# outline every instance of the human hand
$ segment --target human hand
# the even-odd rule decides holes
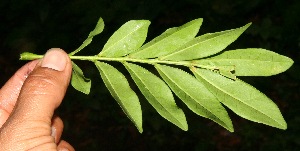
[[[0,151],[5,151],[12,150],[16,151],[33,150],[45,150],[50,151],[65,150],[74,151],[74,148],[67,142],[60,140],[63,128],[63,121],[58,117],[53,116],[55,110],[60,104],[64,96],[70,80],[72,68],[70,59],[63,50],[55,48],[48,51],[43,59],[31,61],[18,70],[0,90]]]

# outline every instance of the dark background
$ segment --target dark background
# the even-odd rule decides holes
[[[105,28],[102,34],[94,38],[93,43],[77,55],[93,55],[98,54],[109,37],[113,32],[128,20],[137,19],[146,19],[152,22],[149,29],[148,41],[168,28],[181,25],[196,18],[203,18],[204,21],[199,33],[215,32],[240,27],[250,22],[254,24],[235,42],[226,49],[232,49],[252,47],[264,48],[292,58],[295,62],[289,70],[281,74],[269,77],[240,77],[270,97],[279,107],[288,125],[288,129],[285,131],[249,121],[241,118],[228,110],[234,124],[235,132],[231,133],[211,121],[198,116],[191,112],[178,100],[177,104],[185,111],[190,129],[186,133],[158,115],[141,95],[141,101],[143,113],[143,123],[144,131],[141,135],[112,98],[102,82],[97,70],[92,63],[76,61],[78,65],[83,69],[86,76],[92,79],[92,87],[90,95],[85,95],[69,87],[65,99],[57,112],[64,121],[65,127],[63,138],[68,141],[79,151],[90,150],[123,150],[144,151],[157,150],[222,151],[265,150],[293,151],[300,150],[300,117],[299,88],[300,74],[299,70],[300,48],[300,1],[296,0],[190,0],[183,1],[177,0],[138,0],[109,1],[99,0],[75,0],[71,1],[63,0],[28,0],[24,1],[12,0],[1,0],[0,5],[0,85],[2,86],[16,70],[27,62],[18,60],[20,53],[27,51],[43,55],[49,48],[58,47],[70,52],[78,47],[94,27],[99,17],[104,18]]]

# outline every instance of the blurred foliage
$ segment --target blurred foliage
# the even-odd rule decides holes
[[[204,18],[204,22],[200,30],[200,34],[235,28],[253,21],[252,26],[236,41],[228,49],[252,47],[265,48],[292,58],[296,63],[285,73],[270,77],[243,77],[242,79],[259,89],[273,100],[279,107],[288,124],[288,129],[284,131],[245,120],[230,112],[236,132],[231,133],[214,123],[198,116],[189,111],[184,105],[178,102],[179,106],[185,111],[189,125],[189,132],[184,132],[159,116],[149,104],[141,97],[143,116],[144,133],[140,134],[122,111],[103,84],[95,68],[89,63],[81,62],[77,63],[93,81],[91,95],[86,95],[76,92],[71,86],[61,106],[57,111],[64,121],[65,127],[63,138],[73,144],[76,149],[81,151],[88,150],[180,150],[200,151],[213,150],[219,151],[268,150],[282,150],[289,151],[300,150],[300,115],[300,92],[300,67],[299,63],[300,57],[300,22],[298,18],[300,14],[300,1],[294,0],[201,0],[163,0],[141,0],[137,1],[131,0],[116,1],[92,0],[88,1],[80,0],[69,1],[65,0],[41,0],[37,1],[31,0],[22,1],[12,0],[0,1],[0,67],[1,75],[0,84],[3,85],[13,73],[26,62],[18,61],[20,53],[26,51],[42,54],[51,47],[59,47],[70,52],[79,46],[93,28],[98,18],[102,17],[106,25],[103,33],[95,38],[92,43],[81,55],[90,54],[97,54],[112,33],[125,22],[132,19],[147,19],[151,21],[148,39],[151,39],[161,33],[167,28],[181,25],[186,22],[199,17]]]

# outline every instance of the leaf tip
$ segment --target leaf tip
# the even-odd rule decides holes
[[[184,131],[188,131],[188,125],[184,115],[184,121],[179,121],[179,123],[174,123],[174,122],[171,123],[175,124],[178,127]],[[183,112],[182,112],[183,113]],[[171,121],[170,121],[171,122]]]
[[[280,123],[280,127],[276,127],[283,130],[285,130],[287,129],[287,123],[284,121],[281,125]]]
[[[203,20],[203,18],[198,18],[194,20],[194,22],[198,22],[200,25],[199,26],[202,24]]]
[[[252,24],[252,22],[249,22],[249,23],[242,27],[241,28],[245,30],[249,28]]]
[[[185,131],[188,131],[188,124],[186,127],[185,126],[183,130]]]
[[[229,132],[233,133],[234,132],[234,128],[233,127],[229,127],[227,128],[226,128]]]
[[[71,80],[71,84],[73,87],[74,88],[78,91],[83,93],[87,95],[89,95],[90,91],[91,84],[91,80],[90,80],[85,84],[83,84],[87,86],[85,87],[81,86],[83,87],[78,86],[78,83],[77,85],[75,81],[77,80]]]
[[[143,131],[143,128],[141,127],[137,127],[137,128],[140,134],[141,133],[142,135]]]

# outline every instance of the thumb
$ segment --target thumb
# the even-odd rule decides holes
[[[51,121],[54,111],[60,104],[64,96],[70,80],[72,68],[71,61],[67,54],[63,50],[55,48],[57,49],[50,49],[40,61],[26,79],[22,87],[13,111],[7,121],[0,130],[0,151],[4,146],[4,150],[28,150],[38,146],[44,148],[51,148],[56,150],[56,146],[54,138],[50,135],[52,131],[51,126]],[[63,127],[61,123],[59,127]]]
[[[55,48],[47,51],[43,59],[37,65],[27,78],[24,83],[17,101],[15,110],[13,114],[18,118],[34,120],[40,121],[41,120],[46,120],[50,123],[55,109],[59,106],[64,96],[70,80],[72,67],[70,59],[64,51],[60,49]]]

